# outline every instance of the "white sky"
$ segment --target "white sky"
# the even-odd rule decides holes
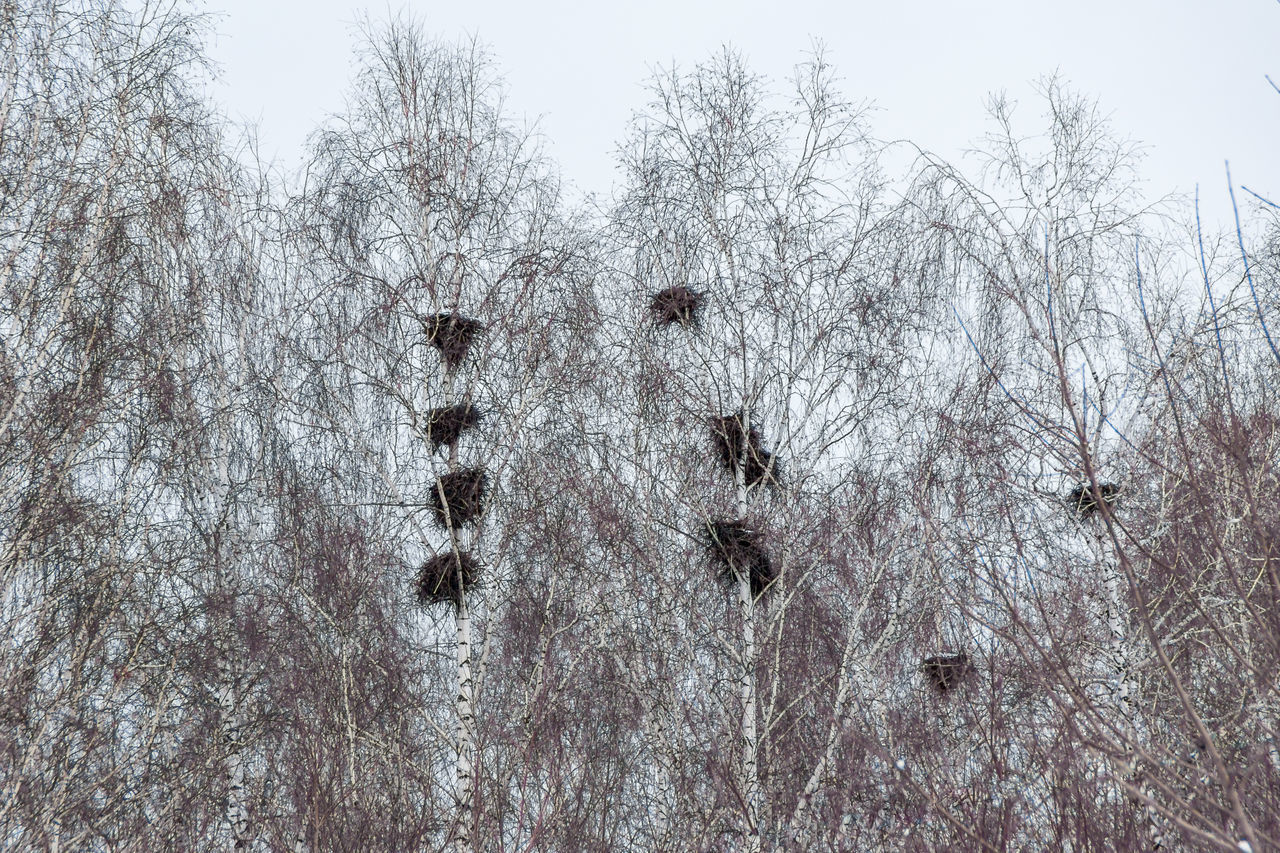
[[[935,0],[855,2],[650,0],[646,3],[482,0],[363,3],[358,0],[205,0],[206,10],[222,13],[210,52],[223,71],[213,93],[233,120],[258,124],[263,156],[291,169],[300,163],[307,133],[344,104],[361,17],[384,20],[403,9],[448,41],[475,35],[490,47],[506,79],[513,116],[536,123],[568,181],[584,192],[607,193],[614,180],[613,155],[630,115],[645,104],[644,82],[655,65],[692,67],[728,43],[743,53],[755,71],[777,81],[778,90],[816,38],[822,40],[850,99],[872,101],[878,108],[870,131],[880,139],[906,138],[953,159],[987,129],[983,99],[1001,89],[1020,101],[1021,130],[1030,134],[1044,126],[1030,82],[1055,70],[1079,92],[1098,97],[1116,132],[1149,145],[1142,171],[1151,197],[1200,185],[1206,219],[1224,222],[1229,215],[1223,161],[1230,159],[1233,180],[1280,202],[1280,97],[1263,76],[1280,81],[1280,0]]]

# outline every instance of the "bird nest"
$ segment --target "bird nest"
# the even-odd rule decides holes
[[[935,689],[944,694],[955,688],[963,676],[972,670],[967,654],[962,652],[954,655],[943,655],[927,657],[922,660],[920,668]]]
[[[650,304],[650,311],[656,316],[658,324],[664,326],[676,323],[688,327],[697,324],[697,311],[702,299],[701,295],[683,286],[672,286],[653,295]]]
[[[437,449],[443,446],[451,446],[457,443],[462,433],[478,425],[480,418],[479,410],[468,402],[451,406],[431,409],[427,412],[425,427],[427,441]]]
[[[760,598],[778,578],[776,572],[767,553],[760,544],[758,534],[743,521],[714,520],[708,522],[706,530],[712,555],[722,566],[720,576],[726,583],[737,584],[745,575],[749,580],[753,598]]]
[[[475,338],[484,328],[479,321],[454,313],[440,313],[428,319],[424,325],[426,336],[429,343],[440,351],[442,359],[449,369],[456,369],[466,357]]]
[[[732,415],[710,418],[710,424],[713,443],[724,468],[735,476],[741,467],[746,486],[754,486],[766,482],[776,486],[778,482],[778,468],[773,454],[764,449],[760,432],[755,428],[745,429],[745,414],[740,410]]]
[[[1119,485],[1112,483],[1103,483],[1097,486],[1096,492],[1088,483],[1083,483],[1076,486],[1067,496],[1067,504],[1072,509],[1082,518],[1088,518],[1096,513],[1100,505],[1099,497],[1109,508],[1116,506],[1121,490]]]
[[[483,511],[487,478],[484,470],[476,468],[456,471],[443,476],[437,482],[430,495],[430,505],[440,525],[447,529],[475,521]]]
[[[419,604],[426,606],[448,602],[459,607],[466,591],[477,585],[480,574],[480,565],[468,552],[450,551],[431,557],[420,569],[415,584],[415,593]]]

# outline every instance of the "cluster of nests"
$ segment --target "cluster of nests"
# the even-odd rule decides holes
[[[1068,495],[1066,500],[1068,507],[1075,511],[1082,519],[1086,519],[1094,515],[1103,502],[1109,509],[1116,506],[1121,492],[1121,487],[1113,483],[1103,483],[1098,485],[1096,491],[1089,483],[1080,483]]]
[[[757,532],[742,520],[710,520],[705,527],[712,557],[721,565],[720,579],[734,586],[744,577],[749,579],[752,596],[759,600],[777,580],[776,572]],[[723,466],[736,477],[740,470],[747,486],[778,482],[777,466],[773,455],[764,448],[760,431],[748,427],[742,410],[730,415],[711,418],[710,424],[714,446]],[[648,307],[660,327],[678,324],[685,327],[697,326],[701,294],[683,286],[673,286],[654,294]],[[921,661],[920,669],[931,686],[942,695],[951,692],[973,668],[966,652],[956,654],[928,656]],[[1094,489],[1088,484],[1077,485],[1068,495],[1067,504],[1083,518],[1091,517],[1103,502],[1109,507],[1116,506],[1121,489],[1117,484],[1105,483]]]
[[[742,467],[748,486],[768,481],[776,482],[776,467],[772,454],[763,449],[761,436],[758,430],[745,428],[745,415],[740,411],[735,414],[711,419],[710,423],[716,448],[725,468],[736,474]],[[703,300],[702,295],[686,286],[677,285],[661,290],[652,296],[649,307],[659,326],[678,325],[690,327],[698,325],[698,312]]]
[[[920,668],[931,685],[940,693],[945,694],[953,690],[966,675],[974,670],[967,653],[961,652],[957,654],[931,656],[923,659]],[[1114,483],[1101,483],[1094,487],[1086,482],[1073,488],[1066,497],[1066,505],[1083,519],[1093,516],[1104,503],[1109,509],[1117,505],[1122,488]]]
[[[749,583],[753,599],[760,599],[777,580],[777,572],[761,542],[761,536],[744,520],[709,520],[706,525],[707,543],[713,558],[721,565],[720,578],[731,586],[735,586],[745,578]],[[747,486],[778,483],[778,469],[773,455],[764,448],[760,430],[748,428],[746,415],[740,410],[734,414],[711,418],[709,422],[714,448],[724,468],[736,477],[740,474]],[[680,325],[687,328],[698,325],[698,311],[702,303],[702,295],[686,286],[671,286],[653,295],[649,307],[659,326]]]
[[[455,548],[433,556],[422,565],[415,581],[415,596],[422,606],[445,603],[460,607],[467,590],[477,585],[481,571],[480,564],[468,553]],[[484,509],[488,477],[482,468],[466,468],[440,476],[430,493],[428,503],[438,524],[446,530],[453,530],[478,520]],[[447,370],[456,370],[466,358],[476,338],[484,328],[483,323],[456,313],[439,313],[423,322],[426,341],[438,350]],[[480,411],[469,402],[428,410],[425,420],[425,438],[436,449],[455,445],[466,431],[479,426]]]
[[[740,410],[732,415],[710,418],[710,425],[714,446],[724,467],[735,476],[741,471],[746,486],[754,486],[764,483],[778,485],[778,468],[772,453],[763,449],[761,433],[755,428],[746,429],[746,416]]]
[[[457,313],[438,313],[424,322],[424,330],[427,341],[439,351],[447,368],[454,371],[466,357],[474,340],[484,328],[483,324],[476,320]]]
[[[487,476],[483,469],[470,467],[440,476],[430,494],[429,505],[439,525],[447,530],[455,529],[478,520],[484,510],[487,482]],[[420,604],[429,605],[448,602],[460,607],[466,590],[476,586],[480,575],[480,566],[466,551],[451,550],[432,557],[421,567],[415,585],[416,596]]]
[[[778,578],[777,572],[762,544],[760,534],[743,520],[709,520],[706,525],[707,540],[712,556],[721,565],[720,578],[731,588],[737,587],[744,577],[748,580],[753,600],[759,600],[772,588]],[[925,657],[919,667],[929,684],[939,693],[944,695],[954,690],[974,669],[966,652]]]

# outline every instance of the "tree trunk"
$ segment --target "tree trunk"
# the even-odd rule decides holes
[[[1123,579],[1118,568],[1111,565],[1106,556],[1106,547],[1100,531],[1097,535],[1097,564],[1105,574],[1106,616],[1109,639],[1108,657],[1112,673],[1112,693],[1116,712],[1120,719],[1119,724],[1136,747],[1146,745],[1137,714],[1137,687],[1134,677],[1133,657],[1128,634]],[[1163,829],[1163,819],[1144,799],[1150,795],[1149,786],[1143,782],[1140,786],[1144,798],[1143,807],[1147,817],[1147,830],[1154,849],[1166,849],[1167,845]],[[1138,775],[1136,751],[1130,750],[1130,761],[1120,768],[1125,779],[1132,780]]]
[[[740,783],[748,832],[746,850],[754,853],[761,849],[759,804],[760,800],[760,787],[758,761],[759,748],[757,724],[756,667],[756,651],[754,625],[754,605],[749,566],[736,567],[742,636],[740,695],[742,704],[741,744],[743,752]],[[745,481],[746,456],[749,451],[745,446],[735,474],[738,518],[745,521],[747,509],[747,489]],[[743,423],[744,436],[749,435],[750,425],[749,414],[744,406]]]
[[[228,780],[227,818],[231,833],[229,847],[232,851],[248,849],[250,840],[250,818],[247,803],[246,786],[240,716],[238,705],[239,685],[234,666],[227,659],[225,655],[220,655],[218,666],[222,682],[218,692],[220,715],[221,735],[226,753],[226,772]]]
[[[460,853],[469,853],[473,848],[471,835],[472,821],[472,803],[474,795],[474,731],[473,690],[471,666],[471,620],[464,590],[455,612],[457,643],[457,678],[458,690],[456,700],[457,729],[455,775],[457,803],[457,811],[454,849]]]

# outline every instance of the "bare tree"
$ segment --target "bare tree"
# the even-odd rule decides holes
[[[440,44],[404,20],[369,31],[347,107],[311,137],[311,161],[295,179],[237,167],[220,120],[202,103],[201,19],[171,6],[0,2],[0,686],[0,839],[12,849],[477,850],[1269,849],[1280,846],[1277,667],[1280,229],[1262,200],[1232,235],[1209,235],[1173,204],[1144,208],[1134,192],[1133,154],[1088,102],[1047,81],[1045,132],[1023,137],[1009,102],[992,100],[995,128],[973,173],[923,153],[901,181],[886,176],[860,107],[846,101],[820,51],[801,64],[785,99],[728,50],[688,72],[659,72],[621,147],[622,186],[605,213],[570,212],[535,136],[508,119],[494,65],[476,43]]]
[[[558,186],[527,135],[517,130],[503,114],[500,87],[481,48],[474,43],[452,46],[431,42],[412,24],[397,22],[370,38],[348,112],[315,137],[315,157],[296,203],[292,242],[303,261],[299,311],[308,327],[296,345],[306,370],[294,395],[319,443],[360,462],[341,489],[342,500],[377,519],[385,549],[398,557],[383,570],[398,572],[406,606],[415,583],[422,605],[449,604],[453,619],[454,669],[450,678],[431,677],[436,685],[452,683],[454,734],[447,736],[430,681],[420,713],[438,745],[452,754],[448,807],[431,791],[439,827],[457,850],[471,850],[478,837],[492,837],[503,817],[485,811],[478,793],[490,782],[483,761],[486,730],[516,709],[478,710],[503,616],[522,581],[517,529],[528,507],[508,500],[535,436],[559,429],[594,315],[593,298],[583,282],[580,239],[557,212]],[[422,622],[422,654],[433,653],[438,627],[432,618]],[[442,783],[445,765],[435,758],[425,774]]]
[[[1273,813],[1264,765],[1215,746],[1225,730],[1239,743],[1267,743],[1271,725],[1260,711],[1273,689],[1234,674],[1259,670],[1250,603],[1266,586],[1266,570],[1243,583],[1249,553],[1264,554],[1266,545],[1225,535],[1235,518],[1263,518],[1267,511],[1221,481],[1223,462],[1203,464],[1206,447],[1270,442],[1268,427],[1249,413],[1268,407],[1264,376],[1275,369],[1238,257],[1204,251],[1204,237],[1178,253],[1166,223],[1135,205],[1128,156],[1089,103],[1048,84],[1049,131],[1040,141],[1015,136],[1008,104],[996,103],[999,132],[986,182],[970,182],[943,168],[931,211],[962,286],[957,297],[971,369],[987,377],[966,407],[965,421],[950,420],[954,479],[928,512],[936,545],[964,585],[955,603],[990,662],[992,722],[1011,713],[1028,723],[999,762],[984,802],[949,806],[946,786],[930,773],[930,800],[956,823],[982,826],[999,803],[1016,832],[985,833],[985,843],[1088,846],[1262,848],[1275,841],[1261,816]],[[1260,484],[1271,474],[1261,461],[1229,476],[1234,482]],[[1193,529],[1212,554],[1166,544]]]
[[[635,395],[617,415],[613,471],[622,515],[644,519],[629,550],[644,560],[645,605],[640,625],[611,631],[632,633],[644,656],[624,662],[643,710],[663,810],[651,830],[655,848],[684,843],[704,849],[848,843],[851,792],[839,783],[850,742],[864,742],[864,718],[885,718],[881,677],[898,678],[897,649],[909,634],[909,601],[885,599],[886,589],[919,585],[919,564],[895,542],[903,533],[903,497],[891,484],[910,477],[912,454],[905,449],[920,360],[912,349],[938,311],[909,264],[913,251],[904,219],[911,211],[889,204],[858,109],[840,99],[831,70],[819,54],[798,69],[791,105],[781,106],[733,54],[726,53],[687,74],[665,73],[653,82],[654,103],[635,123],[624,160],[628,183],[613,216],[615,249],[630,298],[615,311],[630,325],[619,330],[634,355],[620,364]],[[728,621],[715,593],[714,566],[720,564],[733,602]]]
[[[247,839],[248,806],[241,758],[245,722],[238,705],[236,645],[215,620],[216,602],[234,592],[248,556],[243,502],[255,484],[255,425],[243,415],[254,268],[240,217],[247,187],[223,150],[220,124],[199,99],[201,20],[174,9],[56,2],[2,8],[0,30],[5,55],[0,140],[4,390],[0,410],[0,497],[6,508],[2,545],[7,710],[3,813],[4,841],[11,846],[84,849],[145,842],[182,847]]]

